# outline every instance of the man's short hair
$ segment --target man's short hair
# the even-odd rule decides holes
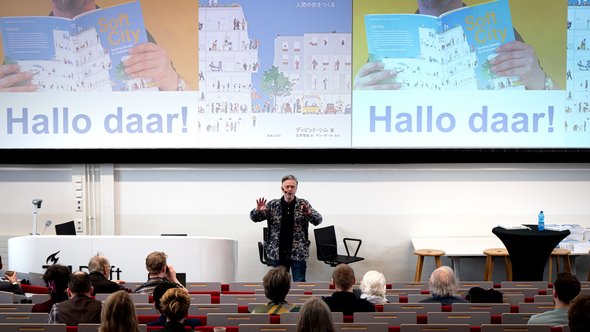
[[[430,277],[430,283],[429,287],[432,295],[444,297],[445,296],[451,296],[457,291],[458,287],[456,278],[453,271],[450,267],[446,266],[441,266],[433,271]]]
[[[72,293],[78,294],[82,294],[91,292],[92,286],[88,273],[82,271],[78,271],[71,274],[68,287]]]
[[[266,297],[274,303],[279,303],[284,302],[287,295],[290,289],[291,281],[291,277],[287,269],[283,266],[277,266],[277,267],[270,269],[266,274],[263,279],[263,284],[265,292]]]
[[[146,258],[146,267],[147,271],[151,274],[156,274],[160,273],[167,264],[167,255],[163,252],[156,251],[149,254]]]
[[[288,180],[294,180],[298,186],[298,179],[293,175],[286,175],[282,177],[281,183],[282,183]]]
[[[332,278],[334,283],[339,289],[343,290],[347,290],[351,288],[355,283],[355,279],[354,270],[347,264],[342,263],[336,266],[332,274]]]
[[[554,284],[554,290],[557,294],[557,298],[562,302],[568,304],[580,293],[581,289],[581,284],[576,276],[566,272],[561,273],[557,274]]]

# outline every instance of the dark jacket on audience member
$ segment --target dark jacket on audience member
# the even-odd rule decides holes
[[[450,305],[453,303],[466,303],[470,302],[463,298],[456,296],[432,296],[432,297],[424,299],[419,301],[419,303],[440,303],[443,305]]]
[[[57,315],[56,323],[63,323],[69,326],[76,326],[80,323],[100,323],[100,319],[102,304],[100,301],[91,298],[83,295],[76,295],[70,299],[56,304],[57,308]]]
[[[89,272],[89,278],[93,287],[93,295],[98,294],[103,294],[105,293],[110,294],[122,289],[118,284],[114,282],[109,280],[101,273],[97,271]]]
[[[161,331],[159,332],[182,332],[186,331],[185,327],[182,323],[176,322],[167,322],[164,326],[164,328],[159,330]]]
[[[355,312],[374,312],[375,308],[373,304],[364,299],[360,299],[352,292],[342,291],[338,291],[327,297],[323,297],[323,300],[327,303],[329,307],[332,312],[343,312],[343,315],[347,316],[351,316]]]

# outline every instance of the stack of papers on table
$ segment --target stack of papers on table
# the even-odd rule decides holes
[[[509,230],[526,229],[530,229],[530,228],[522,224],[498,224],[498,228],[499,227]]]

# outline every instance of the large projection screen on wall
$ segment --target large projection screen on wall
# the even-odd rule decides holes
[[[587,156],[590,149],[590,85],[590,7],[587,1],[569,0],[442,0],[334,0],[322,1],[276,0],[174,0],[129,0],[61,1],[63,7],[55,7],[51,0],[22,0],[0,2],[0,29],[2,65],[0,72],[0,154],[21,156],[30,151],[44,151],[86,153],[120,151],[126,156],[145,151],[167,151],[178,157],[194,151],[204,157],[225,151],[285,151],[290,155],[368,155],[367,151],[399,156],[433,156],[440,152],[536,152],[537,156],[552,154]],[[436,5],[447,4],[449,8],[432,8]]]

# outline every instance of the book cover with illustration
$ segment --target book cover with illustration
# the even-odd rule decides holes
[[[495,49],[500,46],[515,39],[508,0],[495,0],[476,5],[463,7],[443,14],[439,17],[420,14],[370,14],[365,16],[365,24],[369,57],[369,61],[382,61],[387,69],[394,69],[398,74],[395,81],[401,84],[401,89],[478,89],[482,90],[525,89],[515,78],[496,76],[491,70],[489,60],[496,56]]]
[[[72,19],[50,16],[18,16],[0,18],[0,32],[2,36],[5,63],[18,63],[23,71],[34,72],[32,83],[38,86],[38,91],[118,91],[157,90],[155,83],[148,80],[130,77],[125,74],[123,62],[128,56],[128,50],[137,45],[148,41],[140,3],[135,1],[109,7],[101,8],[76,16]]]

